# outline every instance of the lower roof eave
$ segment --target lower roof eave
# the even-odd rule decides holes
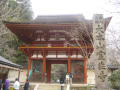
[[[0,68],[4,68],[13,70],[20,71],[22,69],[18,68],[17,68],[5,65],[1,64],[0,63]]]

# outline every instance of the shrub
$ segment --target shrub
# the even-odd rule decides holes
[[[111,75],[111,76],[108,77],[108,79],[110,82],[110,84],[111,88],[115,89],[120,90],[120,70],[116,70],[118,71],[114,71]]]

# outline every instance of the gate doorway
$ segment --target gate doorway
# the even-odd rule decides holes
[[[66,75],[68,67],[67,69],[67,60],[48,60],[47,63],[46,67],[47,75],[47,82],[50,83],[54,83],[59,82],[60,76],[63,75],[64,77],[64,73]]]
[[[62,76],[64,79],[67,72],[67,64],[51,64],[51,83],[59,83],[61,81],[59,81]]]

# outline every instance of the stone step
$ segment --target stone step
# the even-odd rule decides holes
[[[59,84],[53,84],[39,83],[30,83],[30,87],[32,87],[30,90],[61,90],[61,85]],[[72,84],[71,86],[71,90],[89,90],[85,88],[87,88],[87,84]],[[64,84],[64,90],[68,89],[67,88],[66,84]],[[93,86],[92,85],[92,87],[93,87]],[[35,87],[36,87],[37,88],[35,88]],[[34,89],[33,89],[33,88],[34,88]]]
[[[59,85],[50,85],[46,84],[48,85],[40,85],[38,86],[38,90],[61,90],[61,86]]]

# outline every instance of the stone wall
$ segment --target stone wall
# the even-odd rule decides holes
[[[88,69],[87,72],[87,84],[90,85],[95,85],[95,71],[91,69]],[[108,72],[108,76],[110,76],[112,72],[111,71],[109,68]]]
[[[20,74],[20,79],[19,77],[20,82],[25,82],[27,78],[27,69],[25,69],[21,71]]]
[[[19,71],[13,70],[9,70],[8,76],[8,80],[9,78],[10,82],[14,82],[16,78],[18,78]]]
[[[87,70],[87,84],[91,85],[95,85],[95,74],[94,70]]]
[[[13,70],[9,70],[8,76],[8,80],[9,78],[10,82],[14,82],[17,77],[18,79],[19,71]],[[23,69],[25,70],[20,71],[20,75],[19,80],[21,82],[25,82],[25,81],[27,77],[27,70]]]

